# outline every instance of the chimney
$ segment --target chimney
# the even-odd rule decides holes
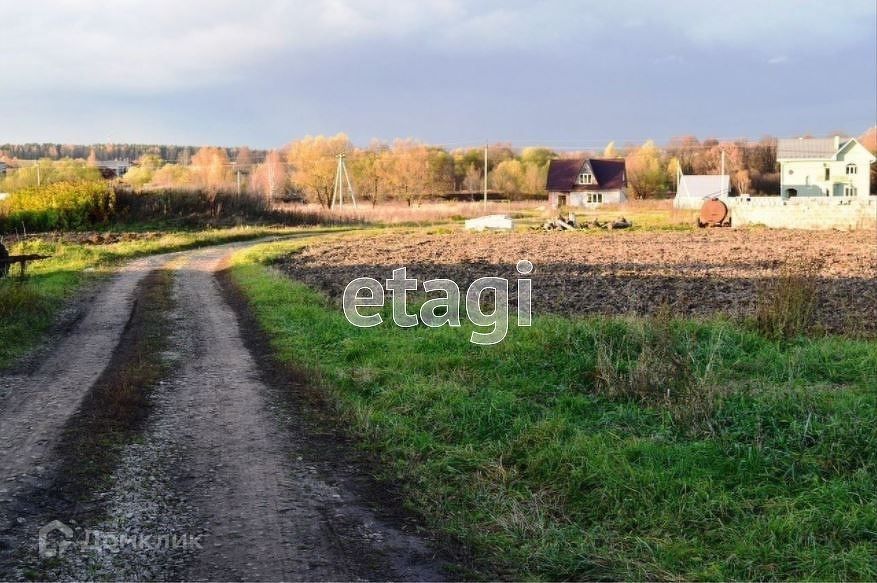
[[[835,135],[834,138],[834,148],[836,152],[839,148],[840,144],[840,137],[837,135]]]

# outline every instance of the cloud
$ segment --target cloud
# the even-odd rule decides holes
[[[778,55],[780,56],[775,56],[768,59],[767,63],[771,65],[785,64],[789,60],[787,56],[783,55]]]
[[[463,0],[306,0],[294,1],[272,0],[32,0],[4,5],[4,31],[0,38],[0,52],[11,57],[4,62],[4,77],[11,81],[3,91],[23,93],[49,89],[83,92],[160,94],[204,87],[245,83],[253,71],[319,62],[321,51],[349,50],[351,66],[355,66],[359,48],[379,44],[398,51],[426,50],[459,58],[471,55],[541,51],[546,60],[572,54],[588,54],[592,63],[601,60],[602,51],[617,52],[636,41],[637,46],[672,44],[666,53],[685,59],[685,51],[706,47],[761,52],[763,57],[833,50],[873,36],[877,5],[872,0],[849,0],[840,9],[830,3],[789,0],[739,0],[733,4],[680,0],[666,3],[645,3],[626,0],[606,3],[560,0],[545,4],[526,0],[487,0],[476,3]]]

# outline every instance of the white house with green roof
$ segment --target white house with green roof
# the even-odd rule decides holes
[[[818,139],[813,138],[779,139],[777,146],[777,159],[781,167],[781,183],[780,196],[785,199],[796,197],[868,197],[870,193],[870,166],[877,158],[873,155],[854,138],[842,138],[836,136],[832,138]]]

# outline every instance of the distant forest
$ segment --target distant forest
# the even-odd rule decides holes
[[[77,144],[37,143],[13,144],[7,143],[0,146],[0,157],[16,158],[22,160],[50,159],[59,160],[66,158],[79,159],[87,159],[93,151],[96,159],[100,161],[113,160],[127,160],[133,162],[145,156],[155,156],[166,162],[189,164],[192,156],[199,150],[200,146],[157,145],[153,144],[95,144],[91,145]],[[244,149],[248,151],[253,161],[265,160],[266,150],[255,150],[244,147],[222,147],[229,159],[237,159],[240,150]]]

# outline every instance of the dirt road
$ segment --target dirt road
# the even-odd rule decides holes
[[[155,257],[132,263],[104,288],[76,327],[32,374],[0,377],[5,397],[0,397],[0,529],[0,579],[36,576],[52,579],[237,579],[260,580],[440,579],[446,576],[441,562],[399,506],[398,498],[368,476],[368,468],[352,448],[301,411],[307,401],[295,398],[302,380],[267,371],[267,354],[253,354],[252,332],[243,329],[216,276],[224,257],[244,243]],[[68,461],[57,459],[65,427],[97,379],[114,365],[113,356],[138,297],[138,286],[151,271],[164,268],[173,270],[172,311],[164,360],[167,372],[151,393],[148,420],[136,438],[125,443],[107,479],[95,482],[85,499],[52,501],[53,485]],[[54,518],[73,526],[72,540],[97,533],[131,537],[150,536],[152,543],[106,548],[70,545],[61,559],[40,560],[37,554],[37,529]],[[85,463],[98,452],[83,452]]]

